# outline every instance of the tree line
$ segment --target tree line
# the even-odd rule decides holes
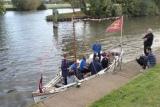
[[[160,13],[160,0],[88,0],[89,5],[90,3],[89,9],[88,11],[84,11],[88,14],[92,16],[98,17],[102,17],[117,16],[124,14],[124,15],[133,16],[140,16],[159,15]]]
[[[72,8],[77,7],[81,8],[82,12],[83,12],[87,15],[95,17],[100,17],[98,18],[104,17],[119,16],[123,14],[125,15],[132,16],[147,16],[151,15],[151,16],[160,14],[160,0],[63,0],[64,2],[68,2],[71,4]],[[12,0],[13,5],[18,9],[16,10],[30,10],[45,9],[45,7],[42,1],[43,0]],[[4,10],[2,0],[0,0],[0,13],[3,13]]]

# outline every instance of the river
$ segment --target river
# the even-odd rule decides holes
[[[60,71],[60,65],[63,52],[68,53],[70,59],[73,55],[73,36],[72,34],[73,30],[71,22],[59,22],[58,29],[53,29],[53,26],[51,22],[46,22],[45,16],[49,15],[53,12],[50,10],[44,10],[46,11],[20,12],[15,12],[11,11],[7,12],[4,16],[0,16],[0,107],[25,107],[33,103],[31,92],[37,89],[40,76],[41,73],[43,73],[44,83],[48,82],[50,80],[54,77],[56,72]],[[153,46],[154,50],[160,46],[160,17],[148,17],[144,18],[143,17],[139,18],[125,18],[124,22],[123,37],[124,44],[123,47],[125,51],[124,58],[123,62],[126,62],[135,59],[139,55],[143,53],[143,44],[142,37],[144,36],[146,29],[150,27],[153,29],[155,37]],[[75,24],[76,28],[77,52],[77,56],[80,57],[83,55],[88,55],[92,52],[91,50],[91,46],[97,39],[101,42],[103,50],[119,45],[120,33],[105,33],[105,28],[114,21],[92,22],[86,22],[80,21]],[[65,12],[66,10],[61,9],[60,12]]]

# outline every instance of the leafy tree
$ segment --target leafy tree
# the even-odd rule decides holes
[[[154,1],[158,7],[160,11],[160,0],[154,0]]]
[[[89,0],[90,5],[89,9],[90,7],[89,11],[91,16],[98,17],[105,17],[112,16],[112,7],[113,5],[111,0]]]
[[[42,1],[40,0],[12,0],[13,5],[15,5],[16,6],[18,10],[26,10],[24,11],[29,10],[37,10],[37,9],[42,3]]]
[[[80,0],[80,6],[81,10],[85,13],[87,13],[87,9],[86,2],[85,0]]]
[[[3,4],[3,0],[0,0],[0,13],[1,15],[5,13],[5,9]]]
[[[158,14],[158,8],[154,1],[152,0],[125,0],[125,9],[126,13],[132,16],[141,16],[154,15]]]

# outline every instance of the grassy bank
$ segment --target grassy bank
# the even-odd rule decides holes
[[[71,21],[73,14],[74,13],[66,13],[62,14],[59,14],[57,19],[59,20],[57,21]],[[86,16],[84,13],[80,12],[76,12],[75,14],[75,18],[85,18]],[[53,16],[51,15],[50,15],[46,17],[47,22],[48,21],[52,21],[53,20]]]
[[[94,102],[90,107],[160,107],[160,90],[159,92],[160,86],[160,65],[157,65],[156,67],[147,71],[146,73],[142,74],[132,81],[130,82],[126,85],[115,91],[114,91],[108,95],[104,96],[103,98],[98,101]]]

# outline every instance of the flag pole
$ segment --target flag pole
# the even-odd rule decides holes
[[[122,44],[123,34],[123,16],[121,16],[121,22],[122,20],[121,29],[121,33],[120,42],[121,48],[122,46],[123,42]]]
[[[121,28],[121,34],[120,41],[121,53],[123,50],[122,51],[123,45],[122,47],[123,43],[122,41],[123,39],[123,14],[121,17],[121,23],[122,21]],[[121,55],[120,64],[120,70],[122,70],[122,57]]]
[[[74,50],[74,57],[75,59],[74,60],[76,63],[77,57],[76,53],[77,55],[76,42],[75,27],[74,16],[74,12],[72,18],[72,22],[73,26],[72,24],[73,30],[73,38],[74,36],[73,40]]]

